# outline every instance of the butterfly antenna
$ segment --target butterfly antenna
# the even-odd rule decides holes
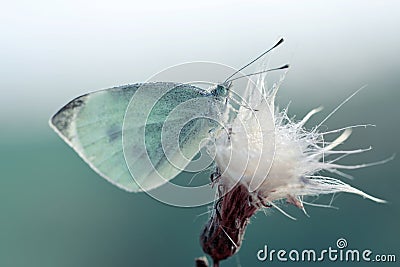
[[[235,80],[240,79],[242,78],[251,76],[264,73],[273,71],[285,69],[289,68],[289,64],[286,64],[282,66],[277,68],[273,68],[257,72],[241,76],[237,77],[233,79],[228,80],[225,82],[231,82]]]
[[[267,50],[261,54],[256,58],[242,67],[238,70],[236,71],[226,79],[224,83],[225,83],[234,76],[241,71],[247,67],[255,62],[269,52],[278,46],[282,43],[283,43],[284,39],[282,37],[275,45]]]

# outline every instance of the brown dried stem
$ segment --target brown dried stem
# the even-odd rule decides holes
[[[258,200],[254,201],[251,195],[246,187],[239,183],[230,189],[220,184],[219,187],[219,198],[215,203],[213,212],[208,222],[205,226],[200,237],[200,242],[204,252],[210,255],[213,260],[213,266],[218,267],[220,261],[225,259],[235,254],[240,249],[247,224],[249,223],[250,218],[261,206]]]

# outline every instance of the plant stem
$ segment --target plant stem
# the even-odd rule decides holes
[[[220,198],[215,202],[213,214],[204,228],[200,238],[200,242],[204,252],[210,255],[213,260],[213,266],[218,267],[220,261],[234,255],[240,248],[246,228],[250,218],[259,208],[258,204],[254,204],[247,188],[240,184],[238,184],[231,188],[226,188],[220,187],[219,192]]]

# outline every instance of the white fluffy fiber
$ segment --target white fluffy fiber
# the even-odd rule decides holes
[[[320,109],[311,110],[301,121],[292,121],[287,114],[287,110],[278,110],[274,103],[276,94],[283,78],[269,90],[264,87],[264,75],[254,83],[250,83],[244,94],[240,108],[236,110],[238,116],[226,126],[227,130],[218,134],[213,149],[215,153],[217,166],[222,173],[221,183],[229,187],[239,182],[248,187],[249,192],[273,205],[273,201],[284,199],[303,209],[302,196],[314,196],[342,192],[354,193],[377,202],[386,202],[367,194],[335,178],[326,176],[330,173],[343,174],[339,169],[350,169],[368,166],[368,164],[352,166],[346,166],[335,164],[337,160],[349,154],[362,152],[369,149],[362,149],[350,151],[335,151],[334,148],[345,141],[351,133],[351,127],[329,132],[329,134],[342,132],[337,139],[330,143],[324,142],[324,133],[318,132],[318,125],[311,130],[305,130],[304,125],[313,114],[317,113]],[[336,160],[325,160],[331,154],[337,154]],[[351,96],[342,103],[343,105]]]

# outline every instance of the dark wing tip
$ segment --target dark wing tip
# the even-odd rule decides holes
[[[69,130],[72,122],[79,111],[85,104],[87,95],[83,95],[74,99],[67,104],[59,110],[56,114],[51,117],[49,123],[51,127],[52,128],[57,132],[67,138],[69,138]]]

